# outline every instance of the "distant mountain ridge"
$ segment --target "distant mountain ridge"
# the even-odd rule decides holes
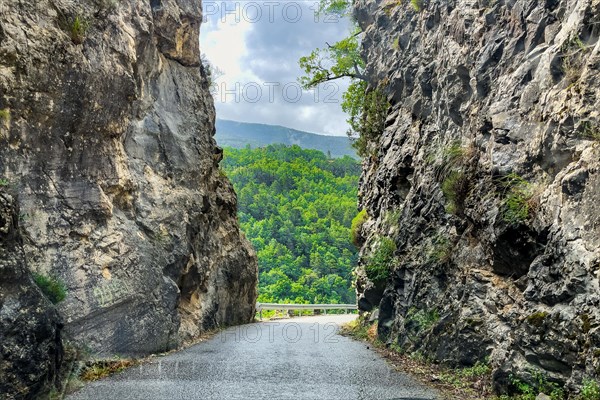
[[[297,130],[281,126],[253,123],[249,123],[218,119],[216,122],[216,140],[219,146],[226,147],[243,148],[249,145],[253,148],[262,147],[272,144],[298,145],[303,148],[319,150],[334,157],[342,157],[346,155],[350,156],[354,158],[358,158],[355,150],[352,146],[350,139],[346,137],[321,135]]]

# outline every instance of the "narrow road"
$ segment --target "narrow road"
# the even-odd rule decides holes
[[[395,371],[376,353],[363,344],[337,334],[337,327],[355,317],[350,315],[310,317],[252,324],[225,330],[208,341],[123,372],[110,378],[92,383],[67,399],[74,400],[120,400],[131,399],[150,400],[155,399],[184,400],[250,400],[254,399],[283,400],[352,400],[426,400],[436,399],[436,392],[416,382],[406,375]]]

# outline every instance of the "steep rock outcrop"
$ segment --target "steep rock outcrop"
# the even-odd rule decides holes
[[[62,356],[61,330],[62,326],[58,312],[34,283],[26,266],[21,237],[18,227],[19,215],[15,200],[4,188],[0,187],[0,377],[0,397],[8,399],[32,399],[51,389],[60,367]]]
[[[364,160],[359,197],[370,218],[362,228],[367,241],[362,250],[357,284],[360,306],[365,312],[378,308],[380,337],[448,364],[464,367],[489,358],[497,390],[510,389],[509,374],[528,380],[539,371],[552,381],[574,388],[586,377],[598,377],[600,373],[600,145],[600,86],[600,3],[595,0],[525,0],[486,2],[429,0],[408,2],[357,0],[356,16],[365,33],[363,51],[371,86],[382,89],[391,103],[384,132],[369,148],[371,156]],[[384,236],[397,244],[389,278],[384,282],[373,282],[368,278],[369,260]]]
[[[198,48],[201,2],[188,0],[132,1],[7,0],[0,7],[0,107],[1,111],[0,174],[18,188],[25,240],[25,251],[30,269],[59,277],[68,286],[67,298],[57,306],[65,322],[65,331],[77,344],[100,355],[139,355],[166,350],[215,326],[248,322],[253,318],[256,295],[257,265],[255,254],[239,230],[236,218],[237,201],[233,188],[217,167],[223,155],[214,140],[214,108]]]

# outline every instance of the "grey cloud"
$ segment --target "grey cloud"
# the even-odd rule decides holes
[[[269,8],[264,1],[252,2],[262,7],[262,18],[254,23],[246,37],[247,56],[242,59],[242,67],[257,77],[261,86],[263,82],[278,82],[280,88],[287,84],[295,85],[302,72],[298,65],[298,60],[301,56],[308,55],[313,49],[326,47],[325,42],[332,43],[347,36],[350,29],[350,21],[330,19],[327,23],[320,17],[318,23],[315,22],[313,10],[317,1],[292,2],[271,2],[274,20],[269,21]],[[336,82],[340,89],[336,98],[338,103],[328,103],[324,101],[324,95],[332,92],[321,90],[320,100],[315,102],[311,94],[305,93],[299,102],[293,103],[283,96],[281,89],[276,90],[274,102],[269,102],[268,90],[264,86],[263,95],[258,102],[252,103],[241,99],[239,103],[225,104],[216,99],[218,118],[282,125],[301,130],[323,133],[343,135],[347,128],[345,122],[346,117],[340,108],[341,94],[347,86],[348,82]],[[287,16],[282,12],[285,3],[292,10],[290,3],[302,8],[302,17],[296,22],[291,22],[294,14],[290,11]],[[221,18],[221,10],[209,16],[209,28]],[[304,116],[303,109],[310,109],[311,117]],[[228,2],[228,10],[234,10],[232,2]],[[228,20],[232,21],[233,15],[227,15]],[[240,2],[240,11],[243,4],[251,2]],[[240,18],[248,17],[241,12]],[[249,82],[240,82],[241,86]]]

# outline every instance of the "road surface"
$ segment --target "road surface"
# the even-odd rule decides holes
[[[351,315],[329,315],[259,323],[231,328],[220,333],[208,341],[130,369],[106,379],[89,384],[80,391],[68,397],[69,400],[149,400],[153,399],[176,400],[250,400],[254,399],[283,400],[426,400],[436,399],[436,392],[423,386],[406,375],[395,371],[374,351],[367,349],[367,345],[336,334],[337,327],[356,317]]]

